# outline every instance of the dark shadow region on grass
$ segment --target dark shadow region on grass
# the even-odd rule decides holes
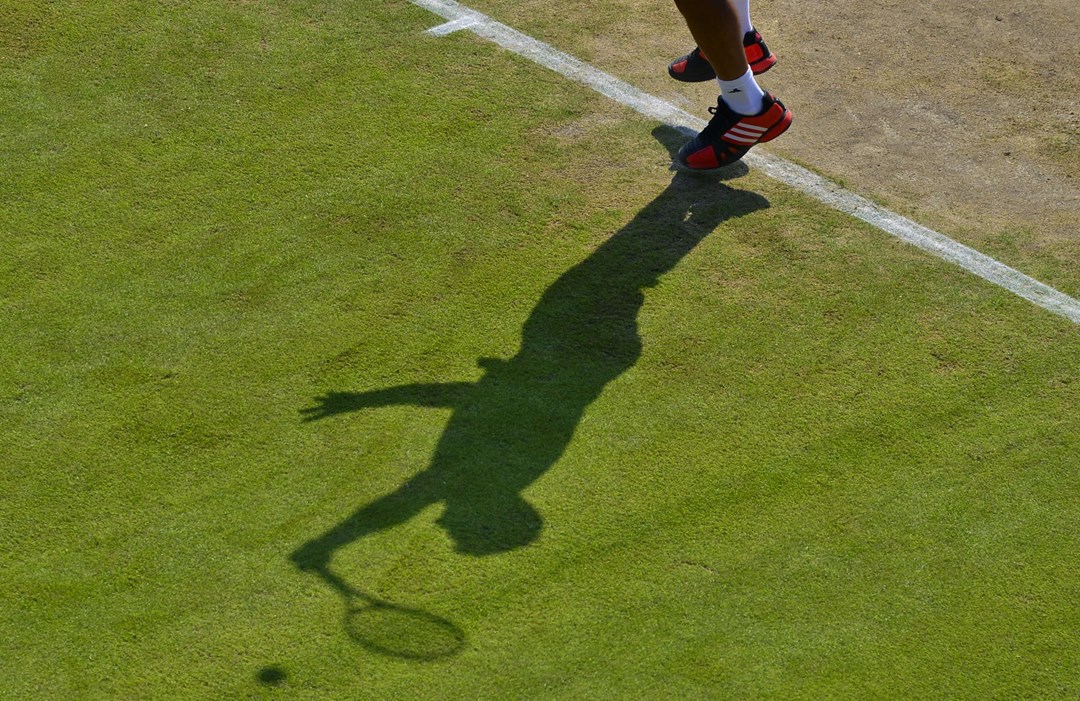
[[[317,574],[347,602],[346,628],[354,639],[374,651],[411,659],[433,659],[458,652],[466,640],[459,628],[448,620],[361,594],[329,569],[335,551],[368,535],[402,524],[433,504],[445,506],[437,523],[449,533],[459,553],[474,556],[494,555],[526,546],[538,537],[544,520],[521,493],[561,458],[584,412],[609,383],[634,366],[643,351],[636,318],[644,302],[644,289],[651,287],[724,221],[769,207],[763,196],[727,187],[722,180],[745,173],[745,165],[737,164],[718,173],[707,175],[677,171],[668,187],[619,231],[548,287],[524,324],[520,351],[510,359],[479,359],[484,374],[477,382],[412,384],[363,392],[330,392],[302,411],[307,422],[365,409],[399,405],[447,408],[453,410],[428,467],[396,490],[364,506],[290,555],[295,566]],[[653,135],[672,152],[686,137],[673,129],[660,126]],[[394,621],[429,641],[393,642],[394,632],[380,630]]]

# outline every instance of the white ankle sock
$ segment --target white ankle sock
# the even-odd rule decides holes
[[[761,112],[765,93],[757,84],[751,69],[748,67],[746,72],[742,77],[728,81],[717,79],[719,84],[722,98],[727,105],[735,112],[742,115],[755,115]]]
[[[742,36],[753,30],[750,20],[750,0],[733,0],[733,5],[740,22]]]

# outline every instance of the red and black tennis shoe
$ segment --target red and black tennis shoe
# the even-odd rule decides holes
[[[685,82],[701,82],[713,79],[717,77],[715,72],[700,48],[696,48],[688,54],[677,59],[670,64],[668,68],[669,75],[674,79]],[[743,43],[747,61],[754,75],[759,75],[770,69],[777,61],[776,56],[770,52],[760,34],[754,29],[744,35]]]
[[[778,58],[771,53],[761,36],[755,29],[744,35],[743,43],[747,61],[754,75],[763,74],[776,64]]]
[[[731,110],[722,99],[718,99],[718,106],[709,110],[714,115],[703,131],[679,150],[678,161],[692,170],[705,170],[723,167],[738,161],[756,144],[770,141],[785,132],[792,124],[792,113],[778,100],[766,92],[762,111],[756,115],[750,116],[741,115]]]
[[[668,72],[671,77],[682,82],[703,82],[717,77],[716,73],[702,52],[700,48],[694,48],[690,53],[677,59],[669,64]]]

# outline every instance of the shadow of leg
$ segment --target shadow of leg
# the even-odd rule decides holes
[[[695,131],[686,127],[674,127],[667,125],[661,125],[653,129],[652,136],[668,150],[672,164],[671,169],[692,176],[696,179],[719,181],[726,181],[745,176],[749,173],[749,167],[741,161],[713,170],[704,170],[698,171],[685,168],[678,164],[677,154],[682,145],[697,135]]]

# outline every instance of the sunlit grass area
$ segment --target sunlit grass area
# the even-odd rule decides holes
[[[0,448],[3,458],[1,660],[6,698],[1070,698],[1080,691],[1077,469],[1080,465],[1080,338],[1076,326],[744,169],[695,177],[668,169],[681,136],[466,33],[430,38],[434,17],[404,2],[13,2],[0,12]]]

